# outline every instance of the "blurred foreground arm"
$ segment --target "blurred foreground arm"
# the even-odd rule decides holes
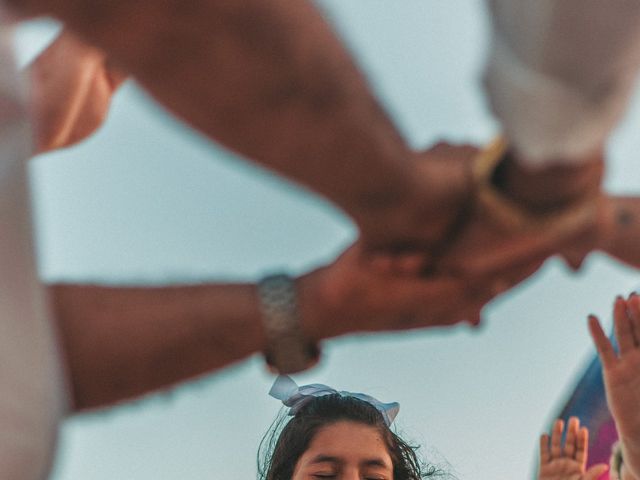
[[[76,410],[105,406],[173,385],[177,382],[221,368],[265,349],[265,341],[255,284],[239,285],[202,285],[155,288],[127,288],[73,285],[53,285],[51,298],[69,368]],[[381,273],[364,260],[360,246],[356,245],[348,250],[334,263],[297,279],[298,305],[303,331],[309,340],[316,341],[354,332],[369,332],[449,325],[467,318],[469,314],[460,300],[468,297],[462,284],[450,278],[423,279]]]
[[[5,3],[24,15],[54,15],[86,40],[99,47],[138,80],[159,101],[202,132],[244,156],[309,187],[331,199],[355,219],[368,243],[378,246],[410,245],[427,246],[440,241],[458,215],[466,180],[444,170],[429,171],[428,165],[418,171],[411,151],[378,102],[345,48],[310,1],[250,0],[240,3],[227,0],[112,0],[104,3],[91,0],[10,0]]]

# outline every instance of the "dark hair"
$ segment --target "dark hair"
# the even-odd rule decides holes
[[[372,405],[357,398],[335,394],[331,394],[314,398],[307,404],[282,428],[284,421],[282,416],[276,420],[261,442],[258,457],[258,479],[263,480],[291,480],[298,460],[308,448],[312,440],[320,428],[341,421],[351,421],[378,428],[393,463],[393,480],[418,480],[442,473],[433,466],[427,467],[420,462],[415,451],[419,447],[414,447],[406,443],[387,426],[381,413]]]

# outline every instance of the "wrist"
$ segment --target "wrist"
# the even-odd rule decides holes
[[[579,164],[555,164],[543,169],[527,167],[518,153],[509,151],[494,174],[493,181],[495,185],[508,198],[531,212],[542,214],[560,210],[586,197],[593,196],[600,189],[604,170],[603,152],[600,150],[586,158]]]
[[[322,340],[343,335],[349,331],[338,315],[339,309],[331,307],[335,304],[335,299],[332,299],[331,290],[327,285],[325,278],[328,267],[322,267],[297,278],[296,285],[298,296],[298,305],[303,333],[312,342],[318,342]]]
[[[638,461],[640,458],[640,443],[636,437],[628,437],[621,434],[619,439],[621,447],[623,462],[627,469],[637,477],[640,472],[640,465]]]

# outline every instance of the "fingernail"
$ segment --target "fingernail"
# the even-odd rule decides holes
[[[480,316],[470,316],[468,320],[468,323],[472,329],[478,329],[482,327],[482,320]]]

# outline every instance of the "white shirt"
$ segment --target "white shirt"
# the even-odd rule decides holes
[[[625,111],[640,67],[640,0],[487,0],[492,16],[491,50],[485,74],[485,84],[491,108],[500,121],[508,139],[535,166],[563,159],[575,161],[602,145]]]
[[[45,290],[38,280],[31,233],[32,227],[26,166],[30,151],[30,132],[20,100],[18,77],[12,61],[9,45],[10,28],[0,19],[0,480],[43,480],[47,478],[53,454],[59,423],[65,411],[66,393],[56,335],[48,316]]]

